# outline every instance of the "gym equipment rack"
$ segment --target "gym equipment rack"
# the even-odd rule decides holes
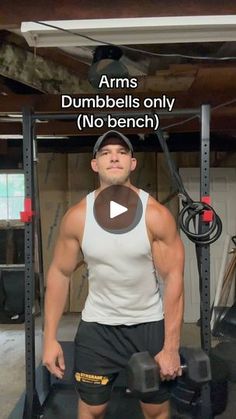
[[[78,115],[61,113],[40,114],[34,113],[30,108],[23,108],[23,156],[25,180],[25,206],[24,210],[21,214],[21,218],[25,223],[25,353],[26,375],[26,389],[23,414],[23,419],[34,419],[43,417],[42,405],[47,396],[50,391],[50,380],[48,374],[43,366],[44,383],[45,383],[43,396],[40,401],[36,386],[35,361],[35,323],[33,310],[35,289],[34,278],[35,278],[34,267],[35,237],[35,227],[40,234],[40,229],[34,221],[39,201],[35,166],[37,161],[37,140],[34,133],[35,124],[39,121],[58,120],[75,120]],[[200,171],[200,201],[208,200],[210,187],[209,182],[210,160],[210,105],[202,105],[201,108],[193,109],[181,109],[171,112],[171,116],[179,116],[190,115],[198,117],[201,124],[200,128],[201,148]],[[210,310],[210,245],[208,244],[199,247],[201,273],[200,278],[201,324],[200,322],[201,334],[201,345],[203,350],[209,355],[211,347]],[[202,389],[201,418],[208,419],[212,419],[210,393],[210,388],[209,384],[205,384]],[[111,113],[111,116],[137,117],[143,115],[141,112]],[[203,232],[207,231],[208,222],[203,221],[200,217],[200,230]],[[169,111],[160,111],[156,114],[163,116],[170,116]],[[41,238],[39,234],[38,241],[39,252],[41,248]],[[97,115],[106,119],[106,114],[101,113]],[[41,278],[41,290],[43,290],[43,278]],[[154,116],[152,111],[149,116]],[[40,268],[42,273],[42,265]],[[40,263],[42,263],[41,256]]]

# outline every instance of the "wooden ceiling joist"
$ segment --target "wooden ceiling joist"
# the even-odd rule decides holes
[[[144,2],[137,2],[137,0],[121,0],[115,3],[108,0],[104,0],[100,3],[93,0],[83,0],[79,1],[71,0],[42,0],[39,2],[32,2],[32,0],[25,0],[23,1],[14,1],[14,5],[10,2],[1,1],[0,6],[0,27],[4,28],[12,26],[19,26],[22,21],[49,20],[93,19],[122,18],[136,17],[163,16],[200,15],[216,15],[236,14],[236,5],[235,0],[227,0],[227,2],[207,0],[179,0],[177,3],[176,0],[165,0],[165,2],[156,2],[152,0],[147,0]]]
[[[0,47],[0,60],[1,64],[0,69],[0,74],[5,77],[15,80],[32,87],[42,92],[55,94],[58,93],[73,93],[77,92],[90,91],[92,90],[87,80],[82,80],[73,73],[69,71],[66,67],[59,65],[51,60],[34,54],[26,49],[20,48],[12,44],[6,43],[2,43]]]

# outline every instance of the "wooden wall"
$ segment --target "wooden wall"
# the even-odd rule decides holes
[[[157,154],[150,152],[141,152],[134,155],[137,159],[137,166],[134,172],[132,172],[131,178],[131,182],[136,186],[146,191],[155,198],[157,198]]]
[[[69,154],[68,157],[68,203],[71,207],[81,200],[90,192],[95,189],[95,175],[90,166],[91,155],[87,153],[85,154]],[[71,312],[81,312],[86,298],[88,289],[87,272],[87,268],[85,264],[82,264],[73,275],[71,280],[70,287],[69,306]],[[82,254],[80,255],[81,263],[83,259]]]
[[[98,183],[97,176],[92,171],[90,165],[91,153],[71,154],[58,154],[48,153],[39,155],[38,172],[39,182],[43,247],[43,255],[45,276],[52,258],[55,241],[61,219],[68,208],[76,203],[97,187]],[[132,183],[148,192],[155,198],[166,205],[177,220],[178,212],[178,197],[173,195],[173,188],[163,153],[147,152],[142,152],[136,154],[138,161],[137,169],[132,174],[131,179]],[[81,312],[87,293],[88,286],[86,265],[82,264],[72,277],[66,310],[74,312]],[[177,167],[199,167],[199,153],[171,153],[176,163]],[[236,153],[211,153],[211,166],[236,167]]]
[[[62,154],[55,154],[51,153],[49,154],[42,154],[39,156],[38,171],[38,177],[40,196],[40,205],[41,223],[43,242],[43,252],[44,268],[47,272],[53,253],[54,245],[58,232],[58,228],[68,206],[67,179],[67,156]]]
[[[47,153],[49,154],[40,154],[38,157],[38,181],[39,187],[40,209],[42,236],[43,265],[45,278],[52,259],[55,241],[57,237],[59,226],[63,216],[65,213],[68,206],[67,181],[67,156],[63,154]],[[69,309],[68,302],[65,309]]]

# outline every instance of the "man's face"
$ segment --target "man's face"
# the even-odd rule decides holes
[[[121,185],[126,183],[129,179],[130,173],[135,169],[136,165],[136,159],[132,157],[131,152],[128,148],[127,150],[125,143],[116,139],[109,139],[109,143],[104,143],[97,153],[95,158],[91,162],[92,169],[99,174],[100,180],[101,183],[107,185]]]

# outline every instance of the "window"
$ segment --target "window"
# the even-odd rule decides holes
[[[20,220],[20,212],[23,211],[24,205],[24,174],[20,173],[0,173],[0,220]]]

